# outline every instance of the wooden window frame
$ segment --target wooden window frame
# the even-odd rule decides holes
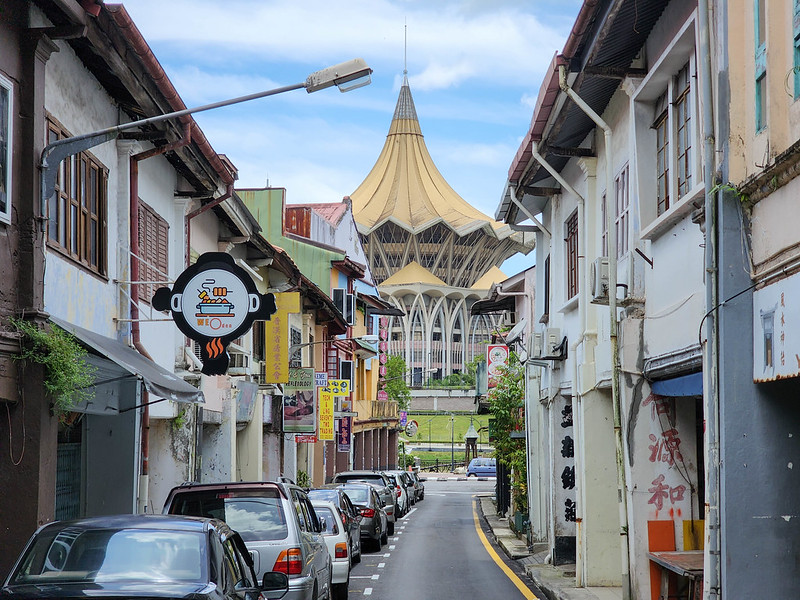
[[[108,169],[87,150],[64,159],[59,166],[54,195],[48,199],[48,217],[47,236],[48,246],[95,274],[105,277],[107,273],[107,221],[108,199]],[[70,136],[69,132],[52,117],[47,116],[47,143]]]
[[[571,299],[579,293],[580,289],[578,273],[578,238],[579,234],[578,227],[578,211],[576,210],[567,218],[564,224],[565,230],[565,257],[567,285],[567,299]]]
[[[629,192],[630,188],[629,181],[629,166],[626,164],[615,179],[615,198],[616,212],[615,217],[617,252],[619,258],[623,257],[629,250]]]
[[[151,207],[140,199],[138,216],[139,222],[139,280],[143,282],[160,282],[158,283],[139,283],[139,300],[150,304],[154,291],[167,283],[169,268],[169,223]]]

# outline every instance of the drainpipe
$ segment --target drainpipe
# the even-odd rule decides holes
[[[519,210],[539,228],[543,232],[550,238],[551,234],[549,230],[517,199],[515,190],[513,186],[509,185],[508,192],[509,190],[509,196],[513,204],[517,206]]]
[[[706,352],[704,386],[704,411],[706,422],[706,454],[708,461],[706,472],[706,488],[704,562],[704,600],[720,598],[721,574],[719,496],[719,416],[718,361],[719,344],[717,320],[714,310],[718,305],[718,232],[716,196],[713,191],[715,168],[715,135],[709,15],[710,8],[708,0],[698,0],[698,22],[702,75],[700,79],[704,113],[703,120],[703,170],[705,193],[705,264],[707,281],[706,286],[706,311],[709,316],[706,325]]]
[[[587,328],[586,305],[585,298],[581,292],[586,290],[585,249],[585,236],[579,234],[578,241],[579,271],[578,276],[580,284],[578,300],[579,314],[579,337],[570,344],[570,354],[573,358],[573,398],[577,408],[581,400],[578,387],[579,375],[579,364],[577,358],[577,350],[584,342]],[[578,204],[578,231],[585,231],[585,199],[563,177],[560,172],[547,162],[544,156],[539,153],[538,144],[534,141],[532,145],[532,159],[539,163],[563,188],[576,197]],[[576,587],[584,587],[584,577],[583,532],[582,523],[584,503],[578,501],[576,508]],[[511,200],[516,204],[530,217],[529,213],[517,202],[512,189]],[[576,463],[579,459],[578,454],[580,450],[576,449]],[[573,414],[579,414],[581,410],[576,410]],[[550,237],[550,232],[544,230]]]
[[[130,168],[129,179],[130,199],[129,204],[131,261],[130,265],[131,281],[131,337],[133,345],[139,353],[152,361],[152,357],[141,343],[139,321],[139,284],[140,278],[139,249],[139,223],[138,216],[139,210],[138,187],[138,163],[148,158],[166,153],[180,147],[188,145],[191,141],[191,124],[187,121],[184,125],[184,133],[182,138],[172,143],[145,151],[131,156],[129,160]],[[142,414],[141,447],[142,459],[139,482],[139,495],[137,507],[139,512],[147,512],[149,493],[149,429],[150,425],[149,392],[144,388],[142,395]]]
[[[619,384],[620,369],[617,326],[617,301],[616,297],[617,279],[617,244],[614,220],[610,209],[612,198],[613,171],[611,157],[612,148],[611,144],[612,132],[609,126],[568,84],[565,66],[559,65],[559,83],[561,88],[573,102],[603,130],[606,155],[606,224],[608,245],[609,275],[609,301],[610,339],[612,366],[612,397],[615,437],[619,512],[622,567],[622,584],[623,600],[631,600],[630,555],[627,512],[627,489],[621,417],[621,402]]]

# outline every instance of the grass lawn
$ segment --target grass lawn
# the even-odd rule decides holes
[[[420,426],[415,436],[411,437],[401,434],[401,438],[412,444],[445,443],[451,443],[451,418],[449,414],[437,414],[439,415],[409,413],[408,420],[415,420]],[[455,444],[463,447],[465,434],[470,424],[471,415],[455,414],[453,420],[454,429],[452,438]],[[472,415],[472,422],[476,430],[488,427],[489,415]],[[488,428],[483,430],[479,432],[479,444],[488,444]],[[450,454],[449,449],[447,453],[449,459]]]

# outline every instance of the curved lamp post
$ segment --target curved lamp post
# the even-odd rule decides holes
[[[309,75],[304,82],[272,89],[243,96],[129,122],[89,133],[61,139],[48,144],[42,151],[41,160],[41,213],[43,217],[47,214],[47,201],[54,193],[59,164],[65,158],[106,142],[117,138],[121,132],[146,125],[278,94],[298,89],[305,89],[310,94],[336,85],[343,93],[370,84],[372,70],[360,57],[315,72]]]

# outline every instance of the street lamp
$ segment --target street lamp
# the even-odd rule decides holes
[[[372,71],[361,57],[314,72],[309,75],[304,82],[276,88],[231,99],[133,121],[89,133],[61,139],[48,144],[42,151],[41,160],[41,215],[47,215],[47,201],[54,193],[59,164],[67,157],[114,139],[123,131],[167,120],[278,94],[298,89],[305,89],[309,94],[336,85],[343,93],[370,84]]]

